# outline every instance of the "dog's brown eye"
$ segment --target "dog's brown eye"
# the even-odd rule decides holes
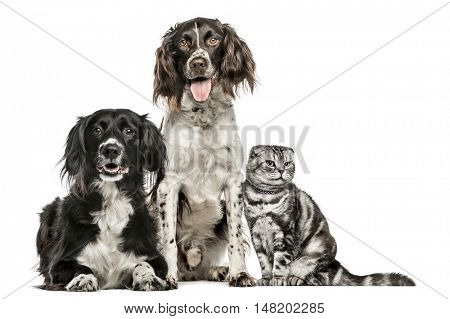
[[[210,45],[216,45],[218,43],[218,39],[213,37],[210,37],[208,41]]]
[[[127,136],[133,136],[135,135],[135,131],[129,128],[125,128],[127,129],[124,129],[123,134]]]
[[[188,46],[188,42],[187,41],[183,39],[183,41],[182,39],[179,43],[179,45],[183,47],[187,47]]]
[[[266,163],[269,167],[275,167],[275,162],[270,160],[267,160]]]
[[[102,129],[98,127],[94,127],[92,131],[94,135],[98,135],[97,136],[102,134]]]

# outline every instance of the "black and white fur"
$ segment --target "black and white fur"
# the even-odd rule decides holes
[[[161,290],[167,287],[163,279],[167,273],[167,264],[158,250],[158,227],[157,220],[149,211],[146,204],[148,194],[144,190],[144,175],[147,171],[156,176],[157,183],[162,179],[166,155],[165,146],[159,130],[144,116],[140,116],[129,110],[106,109],[98,111],[86,117],[81,117],[68,135],[64,158],[63,175],[67,173],[71,186],[70,193],[62,199],[58,198],[44,208],[40,216],[40,226],[37,236],[37,250],[40,258],[39,271],[44,277],[43,288],[52,290],[91,291],[101,289],[129,287],[138,290]]]
[[[155,73],[154,98],[165,98],[171,114],[164,118],[163,131],[168,151],[168,165],[165,177],[158,190],[158,200],[163,226],[163,245],[169,269],[167,279],[171,288],[176,288],[178,279],[185,280],[210,280],[221,281],[227,278],[231,286],[254,286],[254,279],[248,274],[245,263],[244,241],[242,233],[242,204],[241,183],[243,179],[241,172],[243,161],[242,146],[238,135],[233,103],[236,88],[245,82],[252,90],[255,83],[254,73],[255,65],[250,51],[245,43],[230,26],[211,19],[197,18],[179,24],[167,32],[157,53]],[[200,102],[196,100],[192,86],[200,82],[210,89]],[[229,268],[221,265],[221,260],[228,246]]]
[[[335,240],[330,233],[326,219],[317,205],[309,195],[296,187],[292,180],[295,174],[294,151],[290,148],[279,146],[267,146],[261,145],[252,148],[247,165],[247,178],[243,185],[245,213],[251,231],[252,239],[260,264],[263,277],[257,281],[258,285],[289,285],[293,286],[302,285],[368,286],[395,285],[414,285],[413,281],[404,275],[393,273],[381,273],[362,276],[353,275],[335,259],[337,247]]]

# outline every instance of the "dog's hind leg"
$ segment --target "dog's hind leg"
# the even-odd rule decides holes
[[[198,266],[199,266],[202,261],[203,253],[202,255],[202,250],[198,247],[193,247],[186,251],[186,257],[188,266],[192,269],[194,269]]]
[[[48,272],[52,257],[51,253],[54,247],[55,243],[55,238],[54,223],[57,218],[59,207],[62,201],[57,197],[52,203],[47,205],[40,214],[40,226],[36,238],[36,244],[37,252],[39,256],[39,272],[44,276],[45,280],[45,285],[49,285],[51,282],[51,277]]]
[[[227,279],[229,272],[229,267],[225,266],[215,266],[210,268],[209,268],[207,272],[207,277],[205,278],[209,281],[220,281],[218,282],[224,281]]]
[[[143,291],[147,291],[164,290],[168,287],[165,281],[156,276],[155,272],[153,268],[149,263],[145,262],[141,262],[136,265],[133,271],[132,276],[132,286],[133,290]]]

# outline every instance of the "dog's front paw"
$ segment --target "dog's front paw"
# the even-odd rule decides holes
[[[270,286],[286,286],[287,284],[286,278],[284,277],[273,277],[270,281]]]
[[[229,286],[236,287],[251,287],[255,285],[256,280],[252,277],[246,272],[240,272],[234,276],[230,276],[229,285]]]
[[[177,276],[174,276],[169,274],[166,277],[166,281],[168,291],[169,290],[178,289],[178,281]]]
[[[270,279],[268,278],[261,278],[257,280],[256,283],[257,286],[269,286],[270,284]]]
[[[165,282],[161,279],[155,275],[153,268],[146,262],[143,262],[136,265],[133,274],[133,290],[144,291],[155,291],[166,290],[167,286]]]
[[[95,291],[99,289],[98,281],[96,277],[92,274],[81,274],[72,279],[66,287],[67,290],[72,291]]]
[[[305,285],[305,281],[299,277],[295,276],[289,276],[286,281],[289,286],[300,286]]]

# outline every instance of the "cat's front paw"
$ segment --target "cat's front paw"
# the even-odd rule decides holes
[[[305,285],[305,281],[299,277],[295,276],[289,276],[287,279],[287,284],[290,286],[301,286]]]
[[[270,278],[261,278],[257,280],[256,285],[259,286],[269,286],[270,284]]]
[[[270,281],[270,286],[287,286],[287,282],[285,277],[273,277]]]

